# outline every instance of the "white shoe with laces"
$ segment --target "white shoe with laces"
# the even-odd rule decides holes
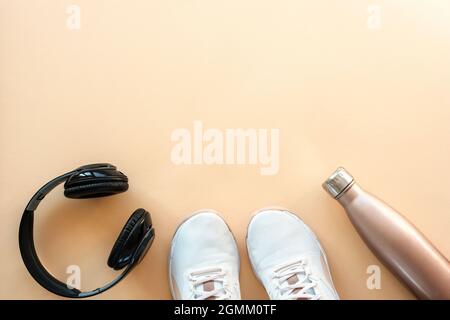
[[[248,227],[247,236],[247,248],[252,267],[255,273],[264,286],[270,298],[274,300],[337,300],[339,297],[333,285],[325,254],[315,235],[304,222],[295,215],[287,210],[271,209],[265,209],[258,212],[252,219]]]
[[[179,300],[237,300],[241,298],[239,284],[239,253],[234,237],[223,219],[213,211],[208,210],[197,213],[182,223],[178,228],[172,241],[169,265],[170,288],[173,298]]]

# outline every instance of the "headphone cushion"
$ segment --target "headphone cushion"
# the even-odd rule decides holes
[[[114,244],[107,262],[108,266],[116,270],[122,269],[127,263],[127,261],[121,261],[125,252],[123,251],[128,248],[131,241],[136,239],[130,236],[133,230],[136,225],[142,218],[146,212],[144,209],[137,209],[130,217],[123,228]]]
[[[126,191],[128,188],[128,179],[126,175],[119,171],[115,166],[108,164],[93,164],[80,167],[67,179],[64,185],[64,195],[69,198],[79,199],[101,197],[112,195]]]
[[[64,195],[69,198],[77,199],[81,199],[99,197],[111,195],[124,192],[129,188],[128,182],[118,181],[108,181],[106,182],[93,182],[85,184],[81,184],[65,188]]]

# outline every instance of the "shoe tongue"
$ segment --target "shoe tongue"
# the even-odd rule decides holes
[[[210,292],[214,290],[215,288],[215,281],[213,280],[212,280],[205,282],[203,285],[203,290],[206,292]],[[217,298],[213,296],[206,299],[207,300],[214,300]]]
[[[289,285],[294,285],[298,283],[300,281],[297,275],[293,275],[286,280]],[[304,292],[313,295],[315,294],[314,289],[312,288],[309,289]],[[300,288],[293,289],[292,292],[294,294],[298,293],[302,288],[303,287],[298,287]],[[306,279],[302,282],[304,283],[308,283],[312,282],[308,279]],[[309,299],[303,298],[299,298],[296,300],[307,300]]]
[[[213,280],[209,280],[209,281],[204,282],[202,288],[204,292],[210,292],[216,289],[216,284],[219,288],[221,282]],[[222,271],[219,269],[215,269],[211,270],[208,270],[197,272],[196,275],[200,275],[209,274]],[[206,299],[208,300],[216,300],[217,297],[213,296],[208,298]]]

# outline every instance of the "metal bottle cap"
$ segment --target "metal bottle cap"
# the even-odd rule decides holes
[[[339,167],[336,171],[332,173],[330,177],[323,183],[322,187],[334,198],[338,198],[348,189],[354,184],[354,179],[343,167]]]

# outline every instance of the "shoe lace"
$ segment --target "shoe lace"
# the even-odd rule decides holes
[[[191,289],[194,300],[205,300],[209,299],[220,300],[231,300],[231,292],[229,291],[228,284],[226,280],[226,272],[221,268],[206,268],[206,269],[195,271],[189,274],[189,279],[191,282]],[[205,286],[208,284],[212,284],[213,286],[212,290],[205,290]]]
[[[316,293],[315,289],[317,285],[317,280],[311,273],[308,266],[308,262],[305,260],[298,260],[300,261],[288,262],[279,266],[276,271],[274,271],[272,279],[275,283],[275,289],[276,289],[278,298],[282,300],[316,300],[320,299],[320,295]]]

